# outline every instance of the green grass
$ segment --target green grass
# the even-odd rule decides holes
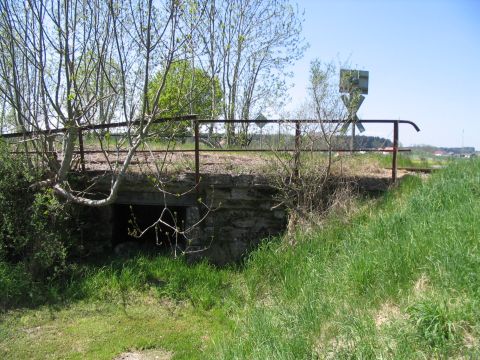
[[[416,178],[410,178],[396,191],[387,196],[383,203],[366,209],[346,226],[332,222],[328,228],[301,241],[297,248],[283,248],[280,253],[278,247],[269,245],[254,254],[245,271],[245,277],[250,285],[251,303],[246,309],[238,331],[222,348],[228,358],[243,357],[263,358],[268,356],[287,359],[310,358],[315,354],[321,358],[330,356],[353,358],[408,358],[480,353],[475,349],[480,335],[480,224],[480,161],[453,165],[424,183]]]
[[[322,230],[306,235],[299,228],[297,245],[292,247],[279,240],[267,242],[252,254],[241,268],[218,269],[203,263],[191,266],[177,260],[141,257],[125,262],[84,269],[59,291],[59,300],[30,310],[12,310],[2,315],[0,327],[0,357],[25,359],[53,357],[109,359],[122,352],[133,349],[161,348],[172,352],[175,358],[263,359],[370,358],[408,359],[415,358],[480,357],[480,161],[463,161],[450,164],[447,168],[431,175],[427,180],[410,177],[379,201],[362,205],[355,215],[343,218],[332,216]]]
[[[43,297],[47,304],[31,309],[11,310],[3,315],[0,324],[0,358],[5,359],[85,358],[94,359],[111,359],[122,352],[134,349],[146,349],[159,348],[174,352],[176,357],[181,359],[204,358],[204,354],[212,345],[210,340],[214,333],[228,333],[233,325],[224,312],[226,304],[225,298],[232,299],[236,297],[229,294],[235,272],[213,268],[204,262],[190,267],[184,261],[160,257],[153,258],[140,256],[124,262],[117,260],[106,266],[90,266],[78,269],[65,284],[51,284],[49,296]]]
[[[399,153],[397,159],[397,166],[401,168],[401,167],[410,168],[428,168],[446,165],[453,160],[447,158],[442,158],[431,156],[421,156],[415,153]],[[386,155],[375,155],[372,157],[376,158],[380,166],[388,168],[392,168],[392,154]]]
[[[122,352],[132,349],[140,350],[158,348],[174,351],[177,358],[185,359],[202,358],[209,345],[208,340],[213,331],[222,331],[223,326],[219,318],[179,303],[169,303],[152,297],[150,301],[134,302],[124,307],[102,303],[79,303],[74,306],[58,309],[43,309],[11,314],[8,320],[1,325],[2,342],[0,346],[0,353],[3,359],[42,359],[51,358],[88,359],[111,359]]]

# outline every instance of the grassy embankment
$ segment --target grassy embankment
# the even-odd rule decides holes
[[[424,181],[412,176],[377,203],[364,204],[347,220],[332,216],[323,230],[306,235],[299,231],[297,246],[291,247],[274,240],[253,253],[242,268],[218,270],[205,264],[187,266],[183,262],[162,258],[150,259],[142,258],[81,271],[61,291],[63,301],[31,309],[12,310],[2,315],[0,329],[0,357],[5,358],[77,358],[108,359],[128,349],[160,348],[172,352],[175,358],[244,358],[248,359],[369,358],[479,357],[480,349],[480,161],[466,161],[453,164]]]

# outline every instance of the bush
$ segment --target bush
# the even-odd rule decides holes
[[[66,268],[68,251],[74,241],[71,235],[72,224],[76,221],[70,204],[60,202],[51,190],[34,191],[30,185],[40,177],[28,166],[28,162],[24,157],[9,154],[6,144],[0,144],[0,261],[5,271],[0,272],[2,286],[14,285],[15,281],[6,282],[7,269],[16,269],[16,273],[24,271],[31,275],[32,280],[43,281],[52,279],[60,275]]]

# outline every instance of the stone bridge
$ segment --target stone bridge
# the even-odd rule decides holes
[[[158,190],[146,175],[128,173],[114,204],[100,210],[102,214],[96,217],[103,229],[103,236],[110,237],[114,247],[126,242],[156,243],[166,249],[177,244],[179,249],[184,250],[190,259],[206,258],[213,263],[221,265],[230,262],[240,260],[247,251],[255,247],[264,238],[280,234],[285,229],[287,217],[284,209],[272,209],[279,203],[275,199],[275,191],[261,175],[208,174],[202,175],[200,188],[195,189],[195,173],[183,174],[162,184],[162,191]],[[177,226],[182,230],[193,228],[185,234],[176,238],[168,226],[160,225],[156,235],[154,227],[148,231],[143,238],[137,239],[129,234],[134,226],[132,223],[133,217],[141,229],[153,224],[161,215],[165,208],[169,209],[161,219],[172,226]],[[108,190],[107,184],[98,183],[98,190]]]
[[[287,215],[285,209],[277,206],[279,202],[276,196],[276,190],[269,182],[266,176],[253,174],[202,174],[199,188],[195,188],[195,172],[162,179],[162,192],[154,184],[151,177],[137,173],[128,173],[124,181],[114,204],[101,209],[95,220],[102,229],[101,236],[111,239],[112,246],[122,248],[124,244],[138,243],[170,252],[176,244],[179,251],[184,251],[189,259],[205,258],[215,264],[221,265],[231,262],[238,262],[251,249],[255,248],[263,239],[280,234],[285,230],[287,223]],[[391,184],[388,177],[364,177],[352,179],[358,190],[369,193],[383,191]],[[155,229],[150,229],[143,237],[138,239],[131,235],[135,222],[139,228],[144,229],[156,221],[164,211],[163,221],[171,226],[177,226],[181,231],[192,228],[183,235],[175,237],[173,231],[164,224]],[[99,191],[109,191],[108,183],[99,181],[96,186]],[[94,177],[96,172],[90,172],[90,176]]]

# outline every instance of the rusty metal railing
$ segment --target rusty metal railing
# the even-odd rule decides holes
[[[301,125],[312,124],[343,124],[346,120],[301,120],[297,119],[279,120],[221,120],[199,119],[197,115],[186,115],[186,116],[156,119],[151,122],[155,124],[173,121],[193,121],[194,149],[179,149],[151,150],[147,151],[137,150],[138,153],[146,152],[150,153],[181,152],[195,152],[195,177],[196,185],[200,184],[200,152],[207,152],[294,152],[294,171],[298,176],[299,158],[301,151]],[[200,125],[213,123],[234,124],[244,123],[265,124],[295,124],[295,140],[293,149],[218,149],[214,148],[204,149],[200,149]],[[399,149],[399,125],[404,124],[412,126],[417,132],[421,130],[413,121],[403,120],[386,120],[382,119],[378,120],[367,119],[361,121],[362,123],[385,124],[393,124],[393,145],[392,149],[376,149],[368,148],[346,149],[309,149],[308,152],[392,152],[392,182],[396,182],[397,178],[397,157],[399,152],[410,151],[410,149]],[[87,131],[105,129],[136,126],[142,126],[145,122],[138,120],[130,122],[85,125],[78,127],[79,145],[79,151],[74,151],[80,155],[80,162],[82,171],[85,171],[85,154],[98,153],[102,153],[106,151],[102,150],[84,150],[83,132]],[[15,138],[19,137],[30,138],[39,135],[44,135],[48,136],[66,132],[66,128],[58,128],[56,129],[0,134],[0,138]],[[114,153],[125,152],[128,150],[115,150]]]
[[[199,169],[200,163],[199,156],[200,152],[199,143],[199,125],[208,123],[240,123],[289,124],[295,124],[295,149],[276,149],[275,151],[295,152],[294,165],[294,171],[296,176],[298,176],[298,171],[299,155],[301,151],[300,147],[301,127],[302,124],[343,124],[346,120],[297,120],[244,120],[210,120],[194,119],[195,155],[195,171],[197,185],[200,181],[199,174]],[[307,150],[310,152],[384,152],[392,152],[392,182],[396,183],[397,177],[397,160],[398,152],[410,151],[410,149],[399,149],[399,124],[404,124],[411,125],[418,133],[420,129],[414,122],[407,120],[388,120],[380,119],[376,120],[369,119],[360,121],[363,123],[393,124],[393,149],[373,149],[369,148],[361,149],[327,149]],[[268,151],[273,151],[269,149],[243,149],[239,151],[257,152]],[[232,151],[237,152],[240,150],[219,149],[207,150],[210,151]]]

